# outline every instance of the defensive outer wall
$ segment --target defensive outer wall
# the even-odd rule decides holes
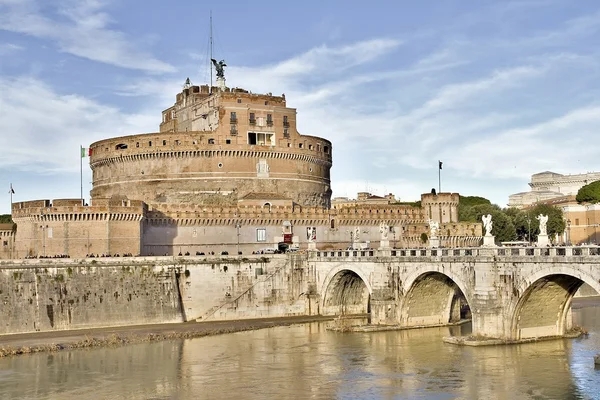
[[[570,304],[575,292],[585,282],[600,293],[600,253],[597,248],[493,248],[341,251],[314,251],[298,254],[239,257],[142,257],[128,258],[15,260],[0,262],[0,284],[3,321],[1,334],[200,320],[223,320],[300,315],[327,315],[369,313],[371,323],[412,327],[445,325],[458,319],[465,304],[471,308],[474,335],[513,340],[563,335],[571,326]]]

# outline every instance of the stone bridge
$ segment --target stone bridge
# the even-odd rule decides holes
[[[570,306],[576,292],[585,282],[600,294],[600,247],[505,248],[481,248],[345,251],[319,251],[308,253],[309,268],[313,271],[316,289],[320,295],[320,313],[326,315],[349,313],[370,313],[372,324],[392,324],[408,327],[445,325],[459,320],[469,309],[472,316],[473,334],[511,340],[563,335],[571,326]]]

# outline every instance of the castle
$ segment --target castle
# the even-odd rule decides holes
[[[361,194],[364,201],[344,201],[331,208],[330,170],[332,165],[332,144],[327,139],[299,134],[296,128],[296,109],[287,107],[285,95],[255,94],[239,88],[226,88],[223,78],[216,86],[193,86],[188,79],[181,93],[177,94],[175,104],[163,111],[159,132],[117,137],[99,141],[90,145],[89,154],[93,177],[90,204],[84,204],[81,199],[38,200],[12,203],[12,216],[17,227],[0,227],[3,245],[0,251],[0,258],[105,255],[191,255],[212,252],[232,254],[246,254],[266,248],[276,248],[278,243],[283,242],[302,249],[312,242],[322,249],[346,248],[349,244],[378,248],[381,239],[380,226],[387,226],[391,247],[426,247],[430,220],[438,221],[440,245],[447,247],[478,245],[481,239],[481,223],[459,223],[457,210],[459,197],[456,193],[423,194],[420,207],[396,203],[392,195],[380,201],[368,201],[370,194]]]

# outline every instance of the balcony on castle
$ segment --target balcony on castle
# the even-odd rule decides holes
[[[237,118],[231,118],[230,120],[230,124],[237,124],[238,121]]]
[[[249,124],[252,125],[256,125],[256,119],[254,118],[250,118],[249,120]]]
[[[285,128],[289,128],[290,126],[289,122],[285,121],[283,123],[283,127]]]

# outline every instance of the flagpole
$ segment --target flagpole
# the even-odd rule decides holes
[[[439,159],[438,161],[438,194],[441,193],[441,175],[442,163]]]
[[[80,193],[81,199],[81,204],[83,207],[83,180],[82,173],[83,155],[84,150],[82,146],[80,144],[80,179],[81,189]]]

